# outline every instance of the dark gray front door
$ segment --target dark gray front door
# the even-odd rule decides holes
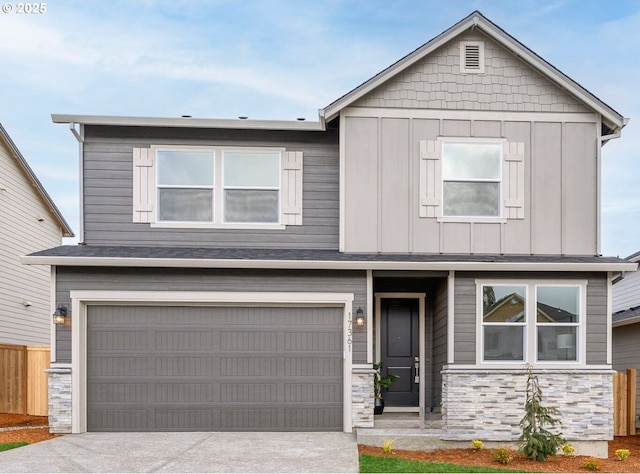
[[[419,305],[417,299],[382,299],[381,304],[381,359],[384,363],[384,374],[390,373],[400,376],[383,395],[385,406],[406,407],[419,407],[419,384],[417,378],[416,359],[419,355]]]
[[[154,306],[95,306],[87,308],[87,424],[90,431],[342,431],[343,339],[342,309],[333,307],[206,307]]]

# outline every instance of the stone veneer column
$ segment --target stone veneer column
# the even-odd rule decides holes
[[[48,388],[49,392],[48,411],[49,425],[51,433],[72,433],[72,394],[71,387],[72,383],[71,376],[71,368],[58,368],[54,367],[44,371],[48,374]]]
[[[356,428],[366,428],[374,426],[374,370],[371,368],[354,368],[352,371],[352,426]]]
[[[446,368],[442,371],[443,377],[442,411],[443,439],[463,441],[478,439],[489,441],[516,441],[521,433],[520,422],[524,414],[526,382],[526,369],[505,369],[495,370]],[[533,372],[538,378],[545,405],[559,409],[561,424],[559,431],[567,441],[607,441],[613,439],[613,397],[612,370],[564,369],[540,369]]]

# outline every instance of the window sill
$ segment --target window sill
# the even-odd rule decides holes
[[[158,222],[149,224],[151,228],[157,228],[193,229],[228,230],[285,230],[287,226],[280,224],[259,224],[255,223],[247,224],[218,224],[208,223],[186,222]]]
[[[507,219],[503,217],[446,217],[440,216],[436,218],[437,222],[450,223],[507,223]]]

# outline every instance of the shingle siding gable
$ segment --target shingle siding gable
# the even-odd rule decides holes
[[[497,43],[485,36],[470,32],[456,38],[374,90],[352,105],[356,107],[415,108],[460,110],[543,112],[591,112],[586,107]],[[460,54],[459,45],[461,41],[483,41],[485,50],[485,74],[466,74],[460,72]]]

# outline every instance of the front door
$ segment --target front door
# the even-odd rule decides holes
[[[386,298],[381,300],[380,331],[381,350],[380,351],[381,359],[384,363],[383,375],[390,373],[400,376],[383,395],[385,406],[394,407],[419,407],[419,302],[417,298],[407,299]]]

